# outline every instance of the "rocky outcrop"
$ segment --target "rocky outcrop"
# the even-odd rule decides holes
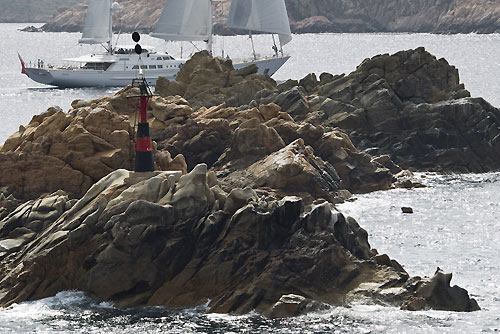
[[[156,131],[153,135],[160,149],[167,149],[172,155],[183,154],[189,166],[205,162],[221,177],[221,183],[228,187],[232,185],[257,187],[252,175],[244,176],[252,164],[262,165],[265,158],[299,139],[304,147],[298,151],[309,152],[305,156],[311,156],[313,160],[322,159],[319,165],[328,167],[339,185],[335,186],[336,190],[346,189],[352,192],[363,192],[390,188],[394,181],[394,175],[402,170],[388,159],[381,164],[377,158],[358,151],[347,135],[339,129],[314,125],[306,120],[311,111],[308,94],[303,87],[278,85],[269,77],[255,73],[256,69],[252,67],[234,70],[231,61],[209,57],[205,51],[193,56],[180,71],[175,81],[170,81],[160,78],[155,92],[167,99],[176,94],[180,94],[196,110],[191,115],[190,121],[178,126],[168,126],[161,131]],[[296,188],[311,189],[301,183]],[[326,186],[325,190],[331,191],[333,188]]]
[[[229,61],[208,58],[202,54],[196,55],[189,67],[181,71],[176,82],[160,81],[157,91],[161,95],[182,94],[191,104],[202,105],[205,100],[208,105],[222,104],[209,108],[201,108],[193,114],[197,124],[203,119],[226,119],[229,123],[211,121],[212,124],[224,125],[225,130],[218,130],[221,138],[227,138],[227,129],[238,130],[244,119],[255,119],[244,126],[273,128],[286,145],[300,138],[314,149],[315,154],[333,165],[340,177],[342,186],[353,192],[363,192],[390,187],[393,175],[402,171],[398,166],[423,170],[462,172],[481,172],[497,170],[500,165],[498,142],[498,123],[499,111],[480,98],[472,98],[459,79],[458,70],[443,59],[437,59],[422,48],[381,56],[365,60],[352,74],[335,76],[325,73],[318,78],[312,73],[299,81],[288,81],[279,85],[252,73],[249,67],[245,76],[239,76],[230,69]],[[177,135],[162,142],[163,135],[159,134],[157,140],[168,146],[175,140],[179,144]],[[265,140],[266,136],[252,130],[255,135],[249,137],[253,140]],[[260,109],[270,105],[277,105],[264,116]],[[241,86],[252,95],[239,94]],[[252,146],[259,147],[265,144],[248,141]],[[227,108],[238,100],[239,108]],[[186,153],[185,146],[173,153]],[[205,99],[207,90],[213,93]],[[248,129],[241,133],[250,133]]]
[[[245,313],[255,310],[273,317],[291,316],[320,307],[322,303],[346,305],[348,296],[359,294],[369,295],[375,301],[383,300],[408,309],[430,307],[467,311],[479,310],[477,303],[458,287],[449,288],[450,275],[439,274],[431,279],[410,278],[394,260],[383,261],[369,245],[366,232],[352,219],[336,211],[332,204],[324,201],[306,205],[300,197],[277,198],[270,196],[259,197],[252,189],[235,189],[229,194],[221,193],[216,179],[210,177],[206,165],[199,165],[182,177],[180,172],[135,173],[123,170],[112,172],[97,183],[78,201],[72,201],[61,191],[24,204],[0,222],[0,303],[4,305],[51,296],[60,291],[78,289],[98,300],[108,300],[121,307],[156,305],[171,307],[189,307],[208,302],[211,312]]]
[[[123,167],[129,167],[133,158],[131,151],[133,144],[131,136],[132,129],[127,119],[101,106],[96,105],[74,109],[68,114],[57,108],[50,108],[46,113],[34,117],[27,127],[21,126],[20,130],[7,139],[0,153],[0,185],[12,187],[12,192],[16,197],[26,199],[35,198],[44,193],[56,191],[62,189],[66,191],[73,197],[80,197],[89,189],[92,184],[115,169]]]
[[[414,0],[409,3],[398,0],[383,1],[371,0],[360,2],[349,0],[324,0],[320,1],[302,0],[286,0],[286,4],[291,23],[292,31],[296,33],[343,32],[420,32],[443,33],[468,33],[472,32],[491,33],[500,31],[500,9],[494,1],[486,0],[450,0],[446,1],[434,0]],[[117,30],[128,31],[140,30],[145,31],[151,31],[158,19],[164,4],[162,0],[142,1],[121,0],[122,11],[115,19]],[[46,31],[79,31],[84,23],[85,5],[80,5],[59,12],[42,28]],[[215,29],[218,34],[234,34],[235,31],[225,28],[224,24],[231,0],[227,0],[222,7],[219,3],[214,3],[214,17]]]
[[[206,163],[219,177],[224,191],[230,192],[232,186],[269,189],[267,181],[256,181],[255,174],[248,175],[251,165],[264,165],[267,159],[293,143],[302,145],[296,152],[303,152],[305,159],[300,161],[300,171],[309,170],[308,163],[316,170],[327,170],[332,179],[324,182],[312,174],[296,179],[304,182],[296,186],[311,190],[306,197],[345,198],[349,194],[384,189],[394,186],[402,167],[423,170],[463,172],[480,172],[496,170],[500,164],[499,111],[480,98],[471,98],[459,80],[458,71],[443,59],[439,60],[420,48],[391,55],[382,55],[366,60],[350,75],[322,74],[318,79],[313,73],[298,81],[288,81],[279,85],[267,76],[256,74],[253,66],[235,71],[230,61],[212,57],[203,52],[195,55],[180,71],[176,81],[160,79],[157,88],[158,96],[152,99],[149,109],[153,138],[156,142],[157,166],[164,170],[178,169],[187,172],[200,163]],[[47,113],[34,117],[28,126],[23,127],[6,141],[0,151],[0,186],[8,186],[15,197],[28,200],[61,189],[73,197],[79,197],[98,179],[119,168],[131,166],[134,156],[134,136],[132,126],[136,110],[127,97],[130,93],[127,88],[110,97],[105,97],[92,101],[75,101],[68,114],[52,107]],[[288,186],[279,191],[284,196],[297,194]],[[313,180],[321,189],[311,186],[305,180]],[[401,186],[413,186],[407,178]],[[65,173],[52,173],[61,169]]]
[[[132,94],[126,89],[111,97],[105,97],[92,101],[74,100],[71,110],[66,113],[57,107],[50,107],[46,113],[35,116],[27,126],[21,126],[19,131],[10,136],[0,149],[0,186],[8,188],[8,193],[20,199],[34,199],[41,195],[63,189],[73,198],[82,196],[97,180],[117,169],[132,167],[135,156],[135,135],[133,127],[135,109],[127,96]],[[176,107],[175,111],[169,109],[169,100],[156,97],[151,104],[151,112],[163,119],[161,115],[190,112],[189,107]],[[183,162],[183,158],[179,157],[174,161],[170,156],[158,155],[158,166],[165,169],[178,168]],[[160,119],[156,123],[164,124]]]
[[[138,95],[132,88],[91,101],[76,100],[67,114],[54,106],[12,135],[0,149],[0,305],[52,296],[62,290],[80,289],[97,300],[109,300],[121,307],[152,305],[187,307],[208,303],[212,312],[245,313],[255,310],[270,317],[293,316],[328,305],[348,305],[359,298],[408,310],[437,309],[472,311],[480,308],[464,289],[450,285],[451,275],[438,270],[432,278],[409,277],[400,264],[370,248],[367,233],[355,220],[337,211],[334,204],[347,198],[354,192],[366,192],[398,186],[413,187],[411,172],[398,166],[427,170],[478,171],[498,168],[498,111],[481,99],[472,99],[459,80],[458,71],[443,59],[438,60],[421,48],[367,59],[350,75],[311,74],[298,81],[291,80],[277,85],[271,78],[256,74],[254,66],[234,71],[231,62],[200,53],[187,62],[174,81],[160,80],[148,109],[157,167],[165,171],[138,173],[129,172],[134,156],[134,129],[136,108],[128,97]]]
[[[445,59],[437,59],[420,47],[419,49],[399,52],[393,55],[381,55],[365,61],[352,73],[347,76],[331,77],[325,74],[322,81],[318,80],[313,94],[308,97],[312,112],[308,114],[307,119],[314,124],[328,125],[341,128],[348,133],[355,146],[364,151],[376,155],[389,155],[393,161],[404,168],[413,168],[421,170],[464,172],[481,172],[497,170],[500,165],[499,123],[500,111],[492,106],[481,98],[469,98],[470,94],[460,83],[457,69],[449,65]]]
[[[156,24],[161,14],[165,2],[161,0],[136,1],[128,0],[118,0],[122,10],[113,16],[113,26],[116,31],[151,31]],[[84,25],[87,8],[87,3],[81,3],[71,8],[67,8],[53,15],[51,19],[41,27],[45,31],[63,31],[74,32],[81,31]]]
[[[53,107],[11,136],[2,147],[0,246],[0,299],[5,304],[48,296],[67,289],[80,289],[100,300],[112,300],[120,306],[150,305],[191,306],[210,300],[212,311],[244,313],[256,309],[272,317],[292,315],[328,304],[343,305],[360,296],[414,310],[430,307],[462,311],[479,309],[464,290],[450,285],[451,276],[438,271],[432,279],[410,278],[398,263],[370,249],[365,231],[353,220],[336,211],[332,203],[349,197],[349,193],[391,188],[400,169],[393,161],[416,168],[472,168],[497,166],[494,154],[498,112],[485,102],[475,109],[467,106],[472,100],[459,80],[457,70],[420,49],[368,59],[348,76],[314,75],[278,85],[266,76],[256,75],[254,67],[235,71],[230,61],[210,58],[206,53],[199,53],[183,67],[176,82],[161,81],[156,90],[163,96],[153,97],[149,110],[156,147],[157,166],[180,171],[136,174],[117,168],[130,167],[133,156],[133,131],[131,127],[135,109],[126,96],[137,94],[126,88],[114,96],[90,101],[75,101],[67,114]],[[446,164],[436,158],[435,147],[413,145],[400,154],[395,150],[411,138],[422,137],[420,126],[446,126],[452,118],[463,122],[455,132],[469,145],[442,149],[450,160]],[[478,135],[476,146],[467,134],[471,128]],[[32,200],[21,204],[11,195]],[[457,139],[445,145],[462,143]],[[463,152],[473,152],[472,159]],[[481,145],[490,136],[492,141]]]

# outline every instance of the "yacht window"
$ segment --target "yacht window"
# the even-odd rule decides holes
[[[147,69],[147,65],[141,65],[141,69]]]
[[[157,57],[157,60],[162,60],[162,57]]]
[[[123,61],[127,61],[130,59],[128,58],[121,58],[118,60]]]
[[[157,65],[157,68],[162,69],[163,67],[163,65]]]
[[[156,65],[149,65],[149,69],[156,69]]]
[[[169,57],[163,57],[163,60],[169,60],[171,58]]]
[[[134,69],[139,69],[139,66],[137,65],[135,65],[131,68]]]
[[[108,69],[112,64],[113,63],[109,63],[103,62],[105,63],[86,63],[83,67],[83,69],[100,70],[104,71]]]

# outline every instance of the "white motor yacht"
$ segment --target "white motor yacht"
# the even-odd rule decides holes
[[[172,81],[187,59],[175,59],[167,53],[155,52],[145,47],[140,55],[136,54],[133,47],[118,47],[112,45],[112,13],[120,10],[120,5],[109,0],[89,0],[85,25],[80,43],[85,44],[102,44],[105,50],[103,54],[92,54],[66,60],[78,65],[72,66],[49,66],[38,60],[35,66],[26,67],[20,55],[23,73],[36,82],[61,87],[83,87],[126,86],[136,77],[140,69],[148,83],[154,86],[159,75]],[[291,40],[290,28],[284,0],[232,0],[227,26],[231,28],[243,29],[250,32],[257,31],[279,35],[280,49],[274,44],[275,55],[259,60],[254,53],[253,57],[246,61],[234,64],[235,69],[254,64],[258,66],[259,72],[272,76],[290,57],[283,54],[282,46]],[[152,36],[169,41],[205,41],[207,50],[212,51],[212,3],[221,0],[166,0],[164,9]]]

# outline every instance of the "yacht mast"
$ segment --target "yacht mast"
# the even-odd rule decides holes
[[[254,60],[258,60],[257,59],[255,48],[254,42],[252,34],[252,32],[253,31],[249,30],[249,37],[251,41],[253,54]]]
[[[213,7],[213,2],[219,2],[215,0],[210,0],[210,4],[208,13],[209,31],[209,35],[206,46],[206,50],[212,55],[213,41],[213,10],[212,5]]]
[[[209,54],[213,54],[213,8],[213,4],[216,3],[223,3],[227,0],[210,0],[209,13],[208,12],[209,18],[209,30],[210,34],[207,44],[207,50],[211,53]]]
[[[109,34],[110,38],[108,42],[107,41],[108,47],[108,54],[112,55],[113,51],[112,44],[113,31],[112,26],[112,20],[114,3],[111,2],[114,0],[109,0],[109,6],[110,4],[109,11]]]

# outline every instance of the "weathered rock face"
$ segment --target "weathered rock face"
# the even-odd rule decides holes
[[[276,317],[294,315],[323,303],[345,305],[348,295],[362,294],[406,308],[417,299],[423,306],[466,311],[477,310],[478,306],[464,291],[449,287],[450,276],[440,276],[430,279],[410,278],[394,260],[383,261],[370,248],[365,231],[351,218],[346,218],[327,202],[306,205],[299,197],[274,198],[270,196],[259,198],[252,189],[236,189],[228,195],[220,192],[217,182],[207,171],[207,165],[199,165],[182,177],[180,172],[133,173],[123,170],[113,172],[98,182],[79,201],[71,201],[65,193],[59,192],[25,203],[0,222],[0,303],[4,305],[51,296],[62,290],[80,289],[97,300],[109,300],[122,307],[146,305],[161,305],[171,307],[189,307],[210,301],[211,311],[245,313],[254,310]]]
[[[498,32],[500,28],[499,20],[500,10],[496,3],[486,0],[451,0],[447,1],[433,0],[420,0],[408,2],[393,0],[384,1],[370,0],[360,2],[349,0],[323,0],[317,1],[305,0],[287,0],[286,3],[289,14],[293,22],[292,26],[297,33],[310,32],[420,32],[443,33],[463,33],[478,32],[487,33]]]
[[[41,195],[63,189],[73,198],[80,197],[98,180],[112,171],[122,168],[131,169],[135,156],[135,134],[133,126],[136,116],[136,109],[126,96],[137,95],[127,87],[113,96],[105,96],[92,101],[77,100],[72,103],[73,108],[67,114],[57,107],[50,107],[46,113],[35,116],[26,127],[21,126],[19,131],[10,136],[0,149],[0,187],[8,187],[10,193],[21,199],[33,199]],[[186,121],[192,110],[184,99],[173,97],[169,99],[154,97],[149,106],[149,113],[153,127],[163,128],[168,124],[175,124]],[[166,152],[157,155],[157,166],[163,170],[187,170],[183,156],[172,156]]]
[[[361,2],[349,0],[286,0],[286,4],[291,23],[292,31],[296,33],[343,32],[421,32],[444,33],[468,33],[472,32],[491,33],[500,31],[500,10],[494,1],[486,0],[451,0],[447,1],[433,0],[415,0],[410,3],[394,0],[383,1],[369,0]],[[119,2],[123,8],[116,20],[117,30],[130,31],[138,30],[149,31],[154,27],[160,15],[164,2],[160,0],[137,1],[121,0]],[[86,6],[81,5],[58,12],[44,27],[44,31],[79,31],[83,25]],[[227,0],[223,6],[214,5],[215,27],[218,34],[231,34],[235,32],[224,27],[225,18],[228,13],[229,5],[231,1]],[[33,22],[29,20],[24,22]]]
[[[164,1],[158,0],[139,1],[125,0],[118,1],[121,7],[121,11],[114,15],[113,27],[117,31],[132,31],[136,30],[145,31],[150,31],[154,27],[160,16],[164,5]],[[81,31],[85,21],[85,17],[87,10],[87,3],[81,3],[71,8],[66,8],[54,14],[50,20],[41,28],[45,31],[63,31],[74,32]]]
[[[401,168],[462,172],[481,172],[499,169],[500,159],[498,111],[482,99],[468,98],[469,94],[459,82],[458,71],[443,59],[438,60],[421,48],[390,55],[381,55],[365,61],[352,74],[336,76],[323,73],[318,80],[313,73],[299,81],[288,81],[278,86],[266,76],[256,75],[251,67],[235,71],[230,61],[210,57],[202,51],[186,63],[175,82],[161,81],[156,91],[162,96],[152,98],[149,111],[153,137],[157,144],[157,166],[164,170],[179,169],[187,172],[199,163],[205,163],[220,177],[223,192],[231,192],[231,186],[265,188],[265,183],[255,183],[253,177],[243,177],[251,166],[300,139],[312,160],[328,163],[328,175],[338,175],[334,193],[344,198],[342,190],[353,192],[365,192],[392,187]],[[15,197],[32,200],[41,194],[63,189],[72,197],[79,197],[97,180],[113,170],[130,167],[134,157],[134,136],[130,124],[134,118],[135,109],[127,98],[131,93],[128,88],[111,97],[105,97],[92,101],[75,101],[68,114],[52,107],[47,113],[34,117],[31,123],[9,138],[2,147],[0,157],[0,186],[10,186]],[[312,198],[324,197],[319,191],[305,191]],[[50,173],[61,168],[65,173]],[[284,196],[296,193],[281,192]],[[322,190],[333,189],[328,185]],[[244,104],[232,107],[236,102]],[[300,170],[308,170],[305,164]]]
[[[1,190],[0,193],[0,219],[4,218],[12,212],[20,203],[20,201],[15,198],[12,194],[8,194],[7,197]]]
[[[225,103],[229,106],[238,106],[248,104],[253,100],[256,93],[264,89],[272,89],[276,88],[276,84],[274,80],[265,75],[257,74],[258,69],[255,65],[234,71],[231,60],[210,57],[208,52],[204,51],[195,54],[183,67],[177,75],[175,81],[171,81],[161,78],[157,81],[156,92],[164,97],[175,95],[181,95],[188,101],[195,110],[203,106],[208,108]]]
[[[499,121],[500,111],[480,98],[469,98],[470,95],[459,82],[458,71],[443,59],[438,60],[423,49],[419,49],[399,52],[393,55],[381,55],[365,61],[352,73],[347,76],[332,77],[324,75],[314,88],[308,87],[315,92],[307,98],[312,112],[305,118],[312,123],[339,127],[348,133],[356,147],[372,154],[381,155],[388,155],[398,164],[404,168],[410,167],[422,170],[429,170],[463,172],[481,172],[497,170],[500,165],[499,146]]]
[[[175,94],[181,94],[188,103],[198,109],[190,115],[190,119],[181,125],[168,126],[162,130],[154,131],[153,137],[158,143],[158,148],[168,150],[172,155],[183,154],[189,167],[201,163],[207,163],[219,176],[226,191],[230,191],[230,185],[260,187],[248,173],[248,167],[299,139],[307,146],[308,154],[313,160],[323,160],[331,164],[329,175],[338,175],[336,180],[340,185],[335,186],[335,193],[342,188],[354,192],[364,192],[391,188],[395,174],[402,170],[388,159],[387,164],[392,170],[377,161],[375,157],[358,151],[347,135],[340,130],[320,125],[315,126],[307,120],[312,110],[309,94],[314,94],[314,90],[320,82],[311,78],[299,82],[307,88],[297,87],[297,83],[277,85],[274,81],[265,76],[254,74],[256,69],[251,67],[234,70],[230,61],[217,58],[213,59],[206,52],[200,52],[188,61],[179,73],[175,81],[159,80],[156,90],[163,98],[170,99]],[[297,183],[297,188],[309,189],[305,182]],[[323,191],[334,188],[324,186]]]
[[[15,196],[21,198],[35,198],[41,194],[62,189],[68,192],[73,197],[78,197],[87,191],[92,184],[108,173],[118,168],[130,166],[132,157],[130,149],[133,148],[132,129],[127,119],[115,113],[103,106],[74,108],[69,114],[57,108],[51,108],[44,114],[34,117],[27,127],[21,127],[19,131],[7,139],[0,153],[0,185],[12,187]]]
[[[299,81],[290,80],[279,85],[250,67],[235,71],[230,62],[199,53],[186,63],[175,82],[161,81],[149,106],[157,167],[171,172],[137,173],[128,172],[134,157],[134,106],[126,97],[137,94],[129,86],[113,96],[89,101],[76,100],[67,114],[54,106],[10,137],[0,149],[0,305],[52,296],[61,290],[80,289],[98,300],[111,300],[119,306],[160,305],[185,308],[210,301],[211,311],[244,313],[256,310],[271,317],[291,316],[322,307],[322,303],[344,305],[361,297],[411,310],[431,308],[470,312],[480,308],[464,289],[450,286],[451,275],[438,271],[433,278],[410,278],[400,264],[370,248],[366,232],[352,219],[338,212],[332,203],[349,197],[351,192],[364,192],[394,187],[397,175],[403,176],[401,187],[413,187],[408,171],[403,171],[395,162],[413,168],[468,171],[481,171],[498,167],[499,111],[480,99],[472,99],[459,81],[457,69],[419,49],[368,59],[349,75],[311,74]],[[29,200],[23,204],[15,198]]]

